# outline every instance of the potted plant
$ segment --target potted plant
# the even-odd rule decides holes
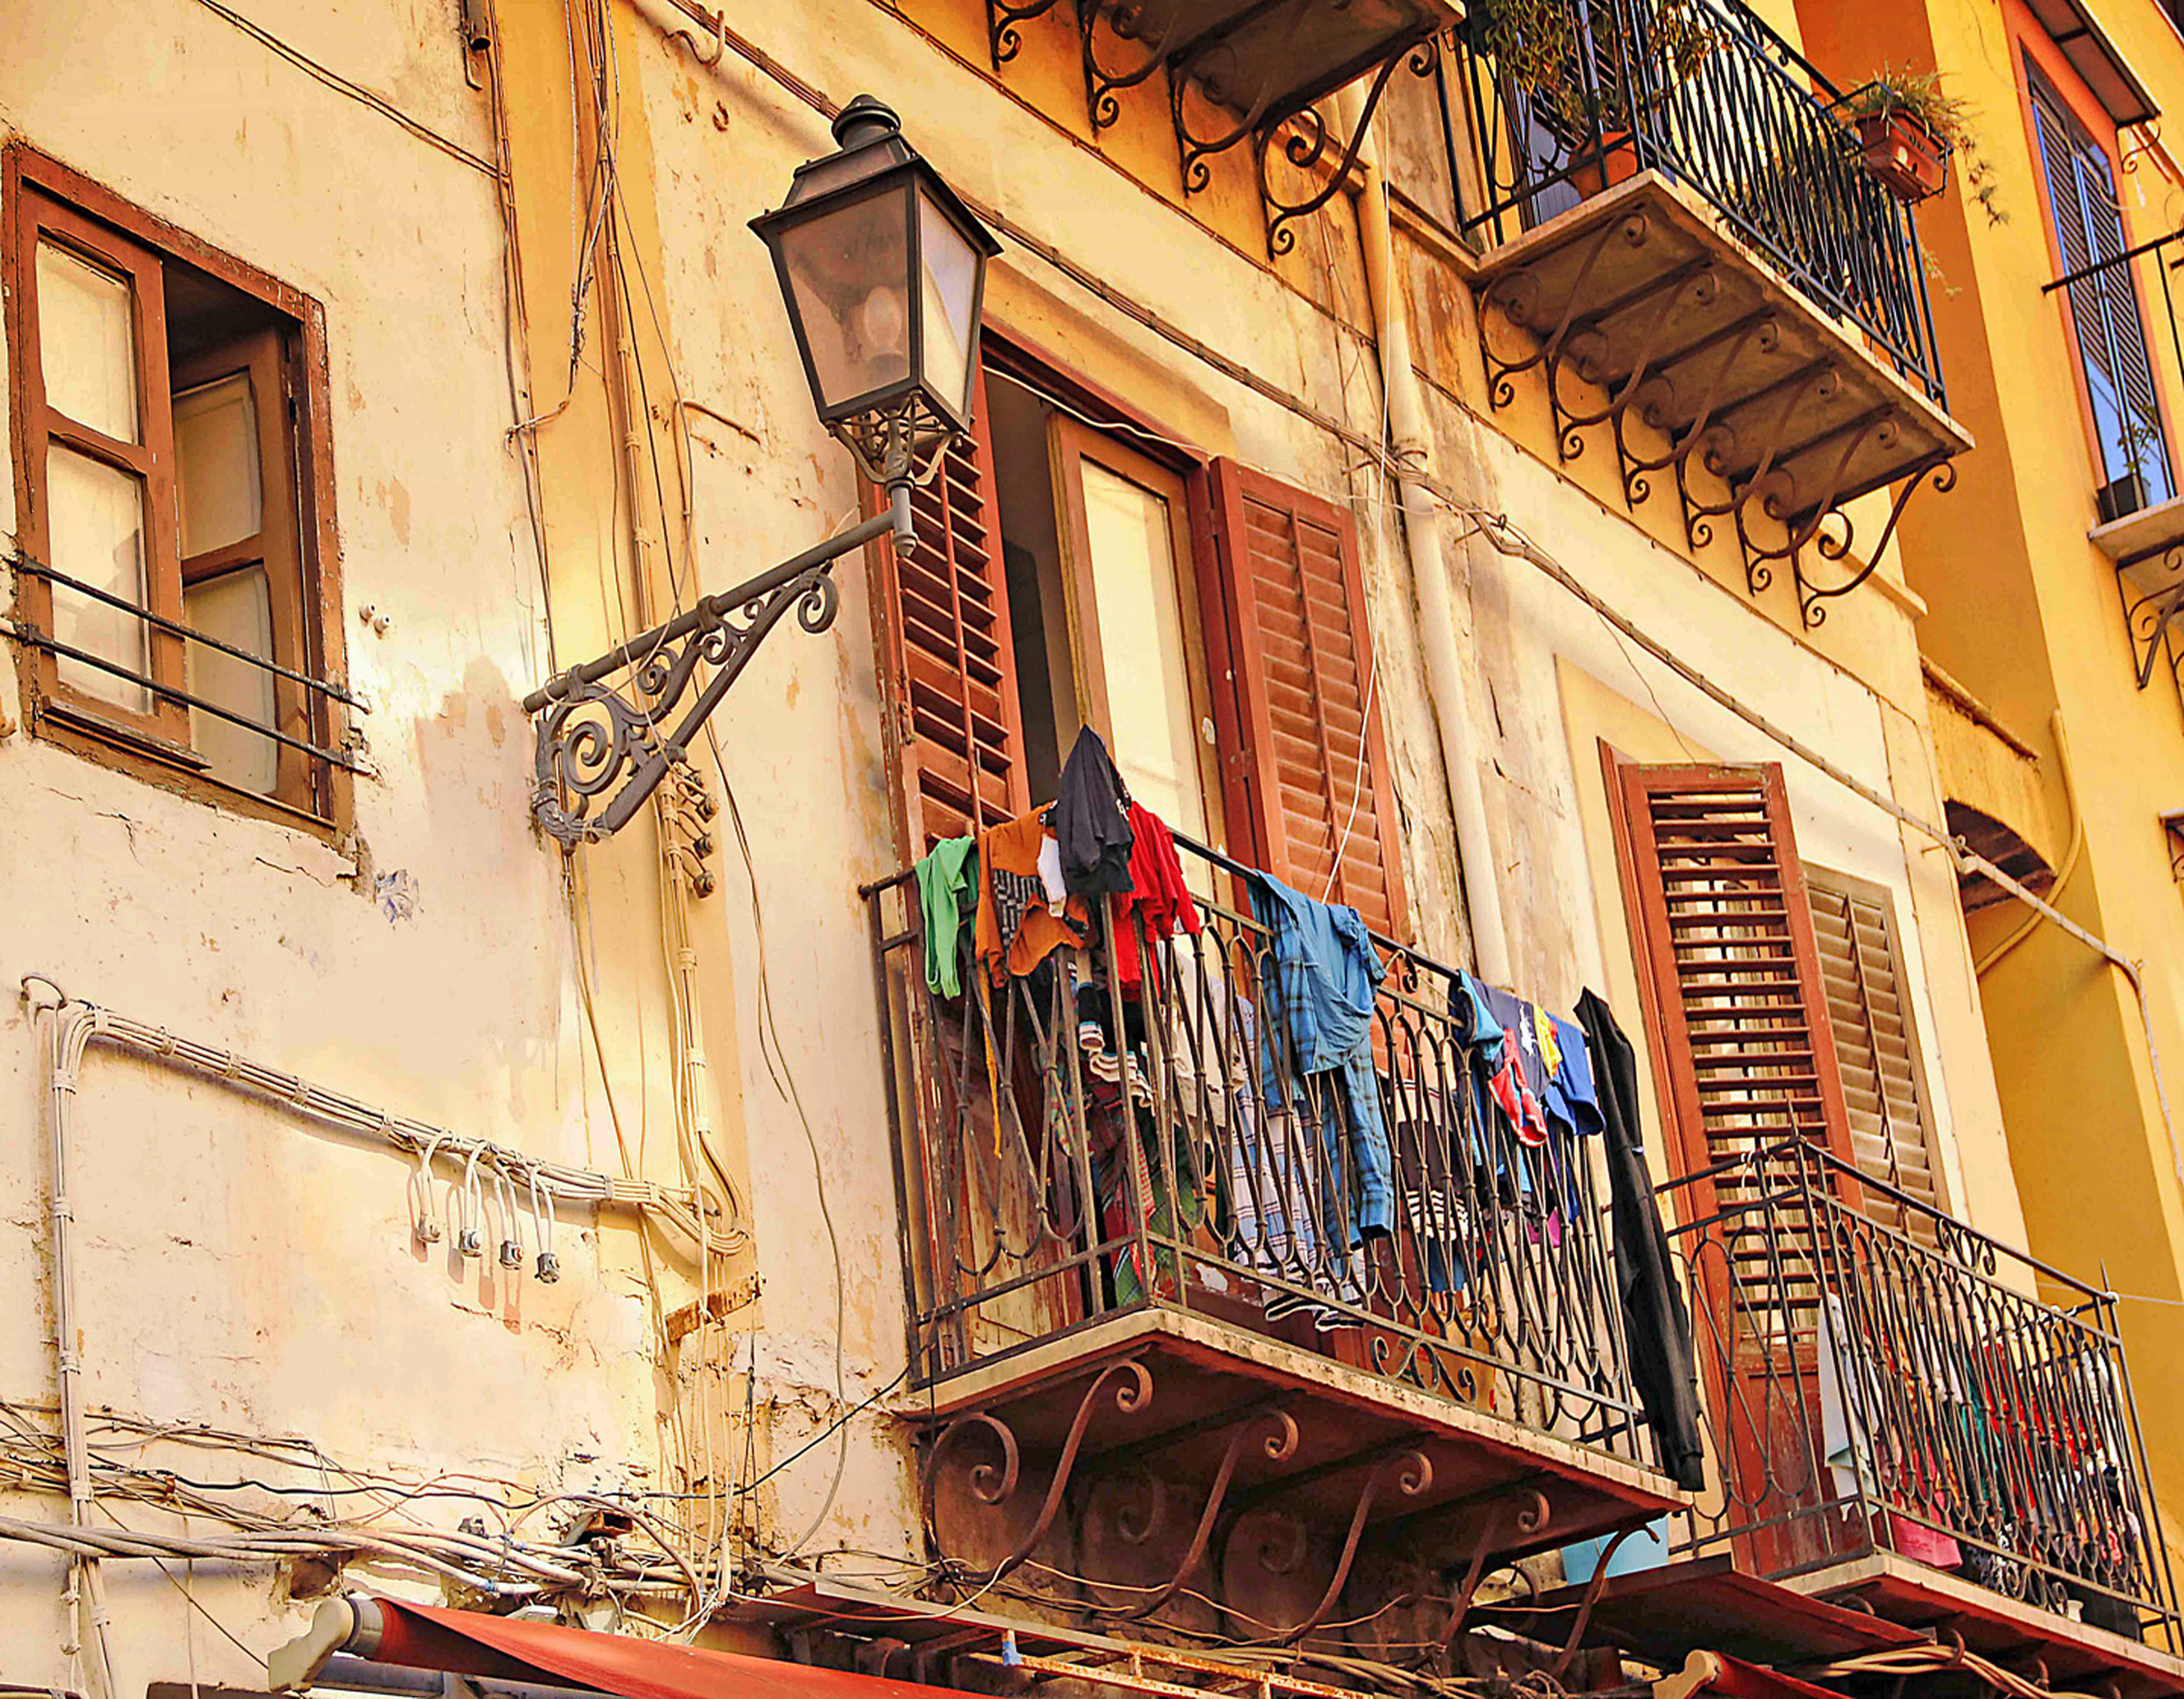
[[[1918,73],[1883,67],[1877,76],[1844,97],[1842,108],[1859,139],[1863,162],[1870,174],[1907,203],[1918,203],[1938,192],[1945,183],[1951,154],[1971,142],[1971,111],[1966,102],[1943,91],[1939,73]]]

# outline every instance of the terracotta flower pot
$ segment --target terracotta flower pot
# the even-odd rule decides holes
[[[1946,178],[1947,154],[1931,131],[1909,113],[1900,108],[1885,113],[1863,115],[1854,121],[1867,171],[1908,204],[1920,202],[1940,190]]]

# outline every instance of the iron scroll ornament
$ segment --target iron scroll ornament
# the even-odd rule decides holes
[[[567,848],[606,839],[633,818],[677,762],[768,636],[790,613],[808,634],[827,632],[840,610],[840,591],[831,573],[835,559],[889,535],[900,551],[914,544],[909,481],[890,486],[888,507],[870,520],[736,587],[704,598],[681,615],[556,677],[523,701],[536,726],[532,816],[547,834]],[[698,681],[702,667],[710,672],[681,719],[667,725]]]

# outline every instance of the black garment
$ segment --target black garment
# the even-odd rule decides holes
[[[1634,1381],[1659,1451],[1662,1468],[1681,1488],[1700,1491],[1705,1486],[1691,1322],[1670,1266],[1669,1249],[1644,1156],[1635,1053],[1604,1000],[1587,989],[1575,1010],[1592,1056],[1602,1118],[1610,1191],[1616,1283],[1625,1320]]]
[[[1097,733],[1088,726],[1081,730],[1061,775],[1052,820],[1059,847],[1065,886],[1070,892],[1085,895],[1128,894],[1135,887],[1130,863],[1134,835],[1124,811],[1125,792],[1106,747]]]

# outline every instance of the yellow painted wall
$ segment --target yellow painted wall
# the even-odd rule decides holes
[[[2184,898],[2172,875],[2155,816],[2184,802],[2184,717],[2166,675],[2138,692],[2112,566],[2087,542],[2097,479],[2059,303],[2040,287],[2057,274],[2022,90],[2022,10],[1979,0],[1835,0],[1800,6],[1807,46],[1841,82],[1855,84],[1880,63],[1944,70],[1951,91],[1973,103],[2007,222],[1996,224],[1966,196],[1960,161],[1948,190],[1920,212],[1920,229],[1941,270],[1933,301],[1952,410],[1979,438],[1952,498],[1913,507],[1902,535],[1905,577],[1932,609],[1918,628],[1921,647],[2040,750],[2053,841],[2067,839],[2070,813],[2049,719],[2059,709],[2070,741],[2085,839],[2082,859],[2056,906],[2130,957],[2144,960],[2157,1046],[2171,1060],[2184,1055],[2176,964],[2184,958]],[[2156,1094],[2139,1009],[2122,977],[2050,927],[2008,954],[1981,981],[2015,1177],[2035,1252],[2078,1277],[2118,1288],[2159,1486],[2171,1505],[2184,1493],[2184,1405],[2166,1394],[2184,1371],[2184,1226],[2174,1149]],[[2151,0],[2106,0],[2093,9],[2165,107],[2184,105],[2184,42]],[[2133,242],[2174,229],[2181,200],[2164,163],[2126,134],[2120,199]],[[2147,321],[2174,436],[2181,392],[2159,304]],[[1974,950],[1989,951],[2020,924],[2023,911],[2004,904],[1973,920]]]

